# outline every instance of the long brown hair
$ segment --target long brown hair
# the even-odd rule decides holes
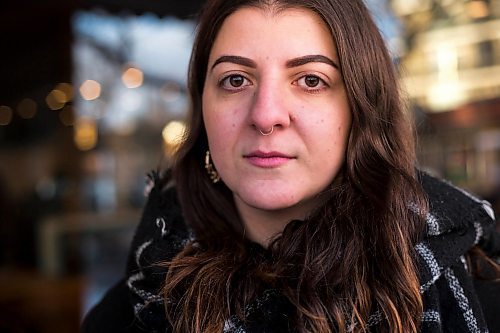
[[[215,0],[208,2],[201,16],[190,64],[189,85],[192,107],[186,139],[177,154],[172,168],[173,176],[186,221],[196,236],[196,242],[190,243],[170,262],[164,292],[167,315],[176,332],[221,332],[226,318],[234,314],[245,321],[244,308],[268,287],[279,290],[296,309],[293,325],[301,332],[367,332],[371,314],[378,313],[380,321],[374,324],[380,332],[416,332],[419,328],[422,306],[413,248],[421,232],[422,216],[426,210],[425,197],[416,180],[412,129],[402,106],[394,68],[382,38],[362,0]],[[344,167],[340,176],[329,188],[327,202],[304,221],[291,221],[263,254],[252,250],[242,232],[242,223],[234,204],[231,191],[221,182],[213,185],[204,168],[204,158],[208,145],[201,109],[201,101],[210,51],[224,20],[238,8],[252,6],[268,10],[279,11],[288,8],[306,8],[318,14],[328,26],[337,46],[340,65],[352,114],[352,125]]]

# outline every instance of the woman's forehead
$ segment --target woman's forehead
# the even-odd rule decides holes
[[[336,45],[329,29],[320,16],[311,10],[300,8],[289,8],[278,11],[271,11],[265,8],[245,7],[239,9],[225,19],[212,47],[210,58],[212,63],[216,57],[226,54],[240,54],[251,58],[272,57],[281,56],[286,58],[302,56],[306,54],[322,54],[337,59]]]

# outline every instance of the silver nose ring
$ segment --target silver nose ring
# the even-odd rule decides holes
[[[272,134],[274,130],[274,124],[270,129],[269,131],[265,132],[263,132],[263,131],[259,129],[260,134],[264,136],[268,136]]]

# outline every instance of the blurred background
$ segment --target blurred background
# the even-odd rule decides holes
[[[1,2],[0,8],[0,332],[77,332],[81,318],[111,284],[118,280],[123,271],[128,247],[144,203],[144,185],[146,172],[168,163],[169,155],[179,142],[189,104],[186,95],[186,75],[195,24],[195,14],[204,1],[112,0],[46,1],[18,0]],[[400,72],[409,110],[415,119],[419,137],[418,156],[421,167],[491,201],[500,212],[500,0],[366,0],[385,38]]]

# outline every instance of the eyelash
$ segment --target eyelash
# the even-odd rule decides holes
[[[231,74],[226,76],[225,76],[218,82],[218,86],[228,91],[232,92],[236,92],[241,91],[245,87],[251,84],[250,80],[243,75],[239,74]],[[231,86],[229,84],[229,80],[232,78],[241,78],[243,79],[243,83],[241,86],[237,87]]]
[[[324,79],[323,79],[317,75],[313,74],[305,74],[300,77],[296,80],[293,82],[307,92],[310,93],[318,93],[328,88],[329,86]],[[314,87],[308,87],[306,83],[305,83],[305,79],[309,77],[310,78],[314,78],[318,80],[319,80],[318,86]],[[304,81],[303,85],[299,85],[299,81],[303,80],[304,80]]]
[[[305,91],[313,94],[318,93],[328,88],[330,86],[322,78],[317,75],[313,74],[305,74],[298,78],[297,80],[293,81],[293,84],[299,86]],[[219,87],[226,90],[230,92],[238,92],[242,90],[247,86],[251,85],[251,81],[243,75],[239,74],[231,74],[223,77],[218,83]],[[310,78],[314,78],[319,80],[318,85],[321,87],[308,87],[306,83],[300,84],[298,83],[302,80],[304,80],[309,77]],[[242,85],[237,87],[231,86],[230,87],[229,80],[233,78],[239,78],[243,79]]]

